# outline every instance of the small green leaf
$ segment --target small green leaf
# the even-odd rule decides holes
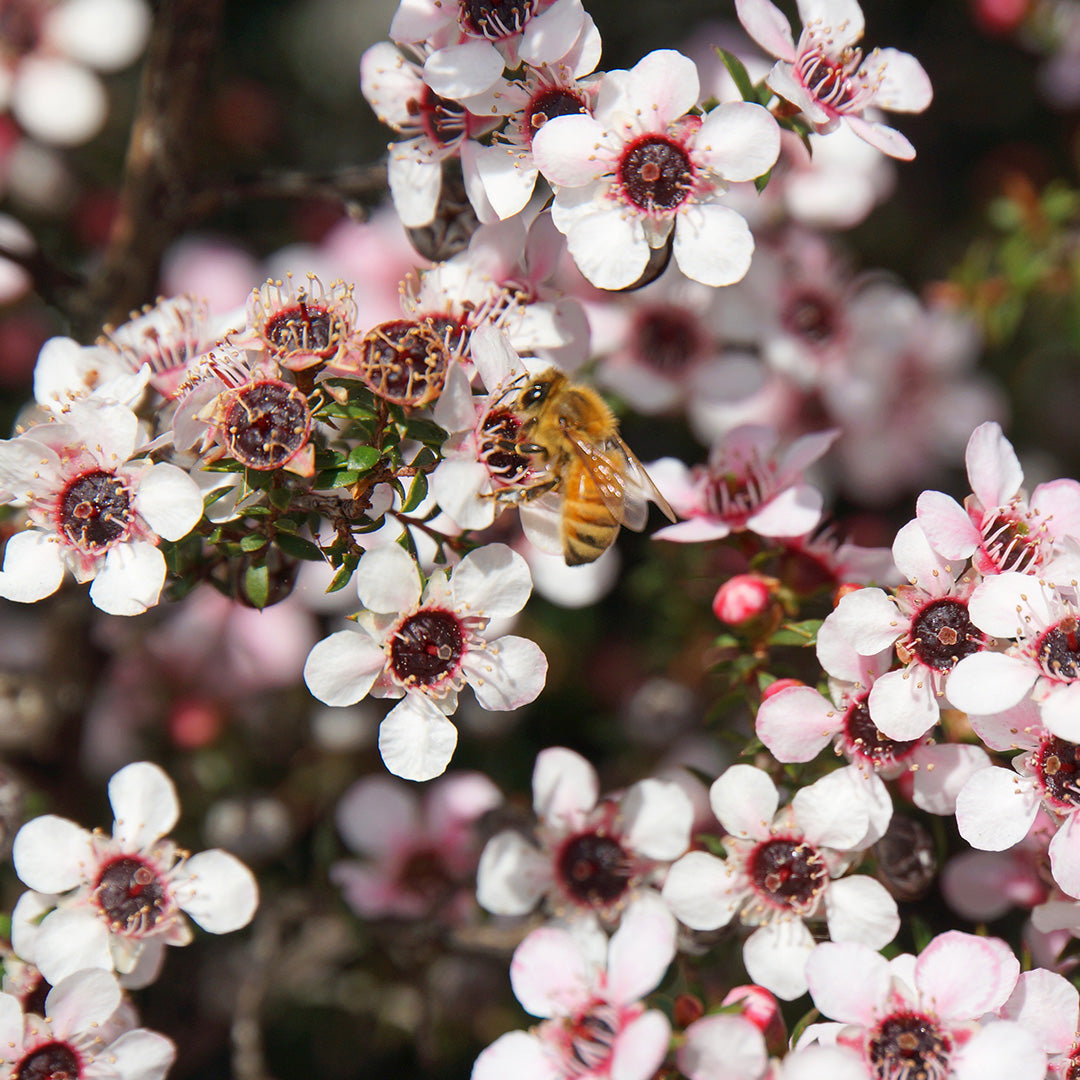
[[[767,172],[756,178],[754,182],[756,190],[760,194],[766,187],[770,181],[773,170],[770,168]]]
[[[256,564],[247,568],[244,577],[244,591],[247,598],[254,607],[261,610],[266,607],[269,600],[269,591],[270,579],[268,567],[263,564]]]
[[[740,94],[744,101],[760,104],[760,98],[743,63],[733,54],[717,46],[716,51],[733,79]]]
[[[275,541],[277,547],[287,555],[293,558],[309,561],[323,562],[323,555],[319,548],[311,542],[295,535],[279,533]]]
[[[345,560],[345,562],[335,574],[330,584],[325,591],[331,593],[339,591],[347,585],[351,579],[356,566],[356,559]]]
[[[348,455],[348,465],[353,469],[365,472],[373,468],[381,458],[381,452],[372,446],[361,445],[354,448]]]
[[[414,478],[402,507],[402,513],[409,513],[417,508],[426,496],[428,491],[427,474],[420,472]]]
[[[246,553],[252,553],[267,547],[267,539],[263,535],[256,533],[251,533],[240,539],[240,549]]]
[[[268,493],[268,497],[272,506],[279,510],[283,511],[288,509],[291,503],[293,493],[291,489],[286,487],[276,487],[270,489]]]

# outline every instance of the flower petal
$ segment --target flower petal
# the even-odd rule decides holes
[[[168,834],[179,819],[180,807],[175,785],[162,768],[150,762],[135,762],[119,770],[109,781],[108,789],[110,804],[114,813],[113,836],[126,850],[147,850],[160,838]]]
[[[53,815],[44,815],[33,819],[22,826],[15,838],[12,853],[14,867],[20,879],[30,888],[38,892],[53,894],[63,893],[90,879],[96,867],[91,833],[70,820]]]
[[[445,771],[456,747],[458,735],[456,727],[422,694],[409,694],[382,721],[379,731],[379,749],[385,764],[390,772],[405,779],[419,781],[431,779]]]
[[[259,890],[254,876],[247,866],[229,853],[216,848],[193,855],[185,865],[188,881],[179,886],[181,907],[193,920],[210,933],[221,934],[237,930],[250,923],[258,906]]]
[[[744,218],[734,210],[715,202],[703,202],[688,206],[679,213],[676,225],[673,250],[676,263],[686,276],[707,285],[716,286],[730,285],[742,279],[749,268],[754,248],[753,236]]]
[[[385,664],[385,657],[381,648],[363,631],[344,630],[335,633],[314,645],[304,666],[304,680],[313,696],[328,705],[341,706],[355,704],[367,695]]]

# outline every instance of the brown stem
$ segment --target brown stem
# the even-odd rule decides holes
[[[103,321],[122,321],[130,311],[153,299],[164,249],[186,225],[196,168],[204,101],[210,68],[216,51],[223,0],[162,0],[155,18],[142,77],[136,114],[132,128],[118,210],[100,271],[92,278],[77,316],[88,333],[95,333]]]

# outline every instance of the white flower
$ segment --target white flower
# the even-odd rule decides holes
[[[772,117],[759,105],[737,102],[720,105],[704,118],[689,112],[698,102],[699,80],[695,63],[675,51],[661,50],[648,54],[630,71],[610,71],[602,82],[594,114],[555,117],[543,125],[533,139],[533,154],[540,171],[557,189],[551,217],[566,238],[572,256],[585,277],[600,288],[619,289],[635,284],[647,267],[652,249],[663,247],[674,229],[673,256],[684,274],[708,285],[727,285],[739,280],[749,268],[754,242],[744,218],[719,202],[728,182],[754,179],[770,170],[779,153],[779,129]]]
[[[88,967],[124,973],[127,986],[140,987],[154,981],[162,963],[165,945],[185,945],[192,937],[184,912],[210,933],[227,933],[245,926],[253,916],[258,902],[258,888],[250,871],[232,855],[217,849],[190,856],[164,836],[178,821],[179,805],[174,784],[160,767],[145,761],[121,768],[109,781],[109,796],[115,819],[111,837],[84,829],[68,819],[49,814],[30,820],[15,837],[12,856],[17,875],[32,891],[20,897],[12,917],[13,948],[23,959],[33,962],[53,985],[68,975]]]
[[[303,675],[310,690],[320,701],[333,706],[351,705],[368,695],[405,698],[383,720],[378,743],[389,771],[407,779],[426,780],[443,773],[456,747],[457,730],[446,717],[456,711],[458,691],[468,682],[483,708],[500,711],[514,709],[535,699],[546,680],[547,662],[538,645],[524,638],[508,635],[490,640],[484,635],[491,619],[518,614],[530,595],[531,581],[525,560],[503,544],[492,544],[472,552],[449,574],[437,570],[423,587],[414,559],[395,544],[369,550],[361,559],[355,575],[358,594],[366,610],[357,615],[358,631],[342,630],[319,642],[309,654]]]
[[[203,502],[198,488],[187,474],[173,465],[133,459],[140,426],[134,413],[122,405],[75,402],[66,410],[64,422],[41,423],[13,439],[0,442],[0,502],[25,507],[32,527],[8,540],[0,573],[0,596],[29,604],[52,594],[59,586],[68,567],[80,582],[93,580],[89,595],[96,606],[113,615],[136,615],[157,603],[167,567],[158,546],[159,539],[178,540],[188,534],[202,516]]]

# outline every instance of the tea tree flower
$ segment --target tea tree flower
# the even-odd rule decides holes
[[[436,570],[423,586],[417,564],[400,546],[389,545],[368,551],[361,559],[354,578],[365,610],[356,616],[358,629],[340,631],[318,643],[309,655],[303,675],[310,691],[320,700],[332,706],[352,705],[370,694],[403,699],[382,721],[379,747],[389,771],[407,779],[426,780],[443,773],[456,747],[457,731],[447,718],[456,710],[459,690],[468,683],[482,707],[503,712],[535,700],[546,680],[547,661],[537,644],[512,634],[489,640],[485,633],[492,618],[513,616],[522,609],[532,589],[526,561],[505,545],[492,544],[471,553],[449,574]]]
[[[29,821],[15,837],[12,856],[17,874],[32,891],[20,898],[13,915],[13,946],[21,958],[33,962],[52,985],[84,967],[120,971],[129,986],[143,986],[153,981],[163,961],[165,945],[185,945],[193,938],[185,913],[210,933],[227,933],[245,926],[253,917],[258,901],[257,885],[250,871],[236,857],[217,849],[191,856],[166,837],[180,816],[175,785],[158,765],[139,761],[120,770],[109,781],[109,797],[115,819],[111,836],[89,831],[65,818],[47,814]]]
[[[915,57],[895,49],[874,49],[866,58],[856,44],[863,36],[864,18],[857,0],[798,0],[797,5],[804,27],[796,45],[785,15],[769,0],[736,0],[736,12],[744,27],[760,46],[779,59],[765,82],[778,95],[797,106],[820,134],[834,130],[842,120],[855,134],[888,155],[902,159],[912,159],[916,152],[904,135],[866,116],[866,110],[880,109],[916,113],[925,110],[933,97],[929,78]]]
[[[754,242],[744,218],[719,202],[729,182],[751,180],[769,171],[779,154],[779,127],[762,107],[740,101],[720,105],[704,118],[689,112],[699,102],[699,76],[693,60],[671,50],[648,53],[632,70],[609,72],[602,81],[593,115],[579,114],[551,118],[535,133],[532,153],[542,174],[557,188],[551,218],[566,237],[571,255],[585,277],[600,288],[621,289],[635,284],[649,264],[651,249],[664,247],[674,230],[673,256],[685,275],[709,285],[727,285],[741,279],[749,267]]]

